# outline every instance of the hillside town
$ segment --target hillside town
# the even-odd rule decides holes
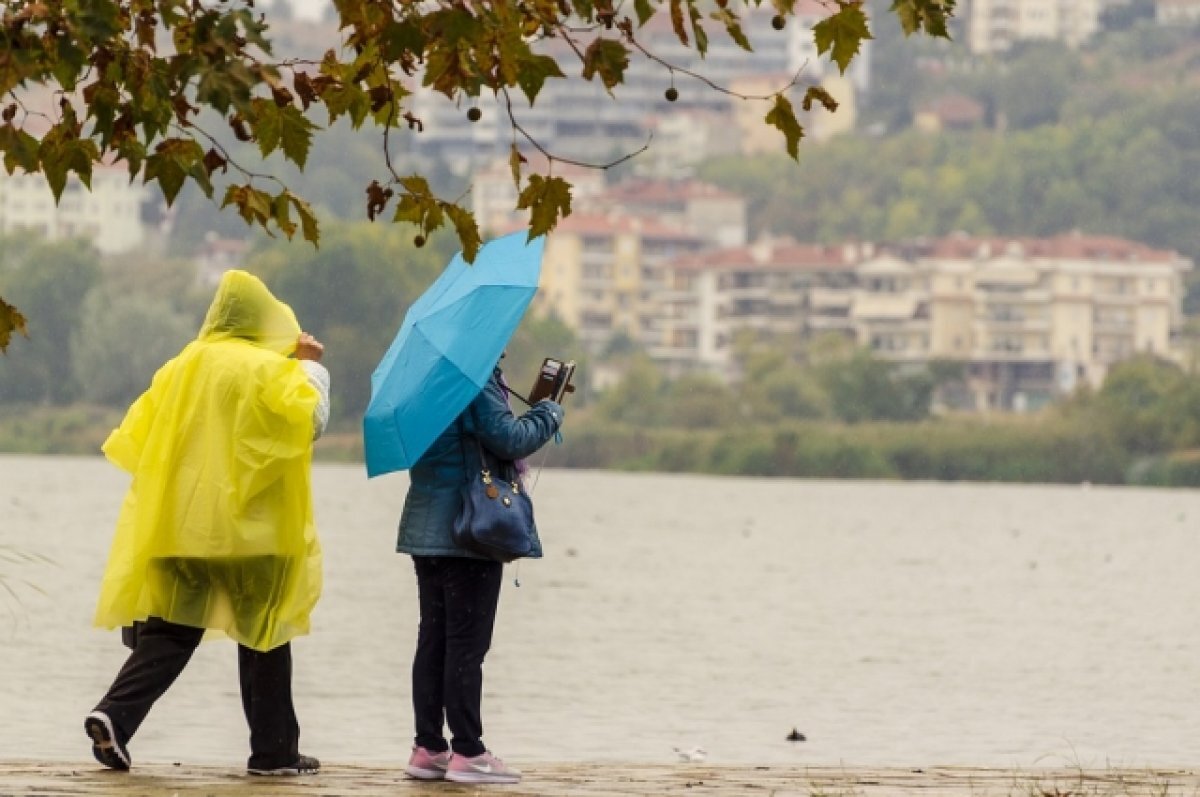
[[[731,383],[742,377],[733,351],[740,335],[755,334],[798,344],[836,334],[888,361],[913,365],[949,359],[965,366],[963,389],[941,398],[955,410],[1035,410],[1083,385],[1099,387],[1111,365],[1140,352],[1183,362],[1184,299],[1193,262],[1180,253],[1098,229],[1062,229],[1046,236],[951,233],[899,239],[815,240],[754,228],[748,197],[696,178],[697,165],[709,159],[779,151],[780,137],[738,99],[790,86],[797,103],[805,86],[820,85],[840,104],[835,114],[814,110],[803,115],[807,137],[818,142],[862,130],[857,111],[874,89],[872,41],[844,76],[815,50],[811,28],[829,12],[819,0],[800,0],[795,25],[771,32],[769,13],[752,13],[746,23],[763,45],[749,52],[726,37],[714,38],[704,63],[675,40],[670,25],[657,16],[640,34],[642,45],[681,69],[677,76],[649,59],[632,62],[618,102],[599,86],[547,87],[535,106],[518,111],[519,124],[537,144],[565,159],[619,157],[652,142],[616,179],[605,170],[556,162],[553,169],[573,183],[573,212],[549,235],[535,314],[559,319],[573,331],[586,351],[598,355],[616,339],[632,341],[670,376],[704,372]],[[166,208],[157,192],[129,180],[124,168],[98,168],[89,191],[72,179],[57,206],[42,177],[0,172],[0,234],[30,232],[49,240],[84,237],[105,257],[166,249],[175,226],[191,223]],[[414,112],[425,124],[408,154],[416,163],[437,162],[469,182],[471,207],[485,235],[509,232],[524,225],[507,157],[514,135],[501,102],[492,103],[474,124],[463,123],[463,109],[415,85]],[[1073,50],[1085,45],[1138,0],[971,0],[959,14],[958,32],[975,58],[999,58],[1023,41],[1053,41]],[[911,128],[935,135],[985,124],[986,109],[970,98],[949,94],[922,101],[912,115]],[[199,281],[213,285],[224,270],[244,265],[251,241],[210,232],[192,253]],[[316,52],[337,38],[328,21],[297,18],[291,11],[272,20],[279,36],[293,48]],[[1200,22],[1200,0],[1156,0],[1144,21],[1170,27]],[[701,68],[725,93],[686,83],[684,70]],[[526,149],[533,169],[547,166],[536,151]],[[664,96],[665,86],[680,86],[673,102]]]

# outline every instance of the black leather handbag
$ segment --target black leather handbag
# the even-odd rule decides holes
[[[532,501],[523,488],[512,467],[506,468],[510,473],[501,475],[488,466],[482,446],[476,437],[475,444],[478,452],[479,470],[468,467],[468,479],[461,489],[463,505],[452,530],[452,540],[461,548],[495,561],[508,562],[527,556],[532,552],[534,522]],[[464,445],[464,464],[467,459]]]

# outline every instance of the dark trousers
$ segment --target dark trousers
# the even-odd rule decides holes
[[[166,691],[184,669],[203,636],[203,629],[180,625],[152,617],[137,626],[136,644],[107,693],[96,708],[109,716],[122,743],[126,743],[134,735],[153,705]],[[250,730],[251,755],[247,766],[253,768],[272,768],[290,765],[298,759],[299,728],[291,696],[292,669],[289,643],[264,653],[238,645],[240,686],[244,711]]]
[[[459,557],[431,557],[413,556],[419,593],[420,619],[417,647],[412,669],[412,693],[416,730],[415,743],[438,753],[449,748],[460,755],[472,757],[483,753],[481,709],[483,660],[491,644],[504,567],[497,562]],[[443,731],[444,724],[449,726],[452,736],[451,744],[447,744]]]

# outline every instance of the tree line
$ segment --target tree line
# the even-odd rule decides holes
[[[803,344],[742,337],[735,342],[736,364],[744,378],[731,385],[703,373],[669,377],[630,342],[589,357],[570,330],[555,318],[528,318],[519,329],[502,364],[517,389],[530,385],[543,355],[580,360],[580,391],[569,398],[566,444],[549,455],[551,466],[623,468],[778,476],[1200,484],[1200,376],[1195,369],[1143,356],[1115,366],[1100,390],[1082,389],[1036,414],[1024,416],[957,415],[936,410],[938,391],[962,379],[961,364],[940,361],[921,366],[889,364],[839,338],[823,338]],[[79,241],[49,243],[21,237],[0,239],[0,285],[45,318],[0,361],[0,451],[94,453],[127,404],[147,387],[154,370],[196,335],[214,287],[199,283],[192,262],[148,257],[108,261]],[[370,395],[370,373],[392,339],[408,306],[441,269],[456,245],[452,236],[438,237],[418,249],[398,227],[352,223],[331,225],[321,250],[280,241],[262,241],[250,254],[247,266],[295,308],[303,325],[326,343],[333,383],[333,425],[320,455],[352,459],[361,456],[360,421]],[[602,391],[589,384],[601,364],[624,375]]]

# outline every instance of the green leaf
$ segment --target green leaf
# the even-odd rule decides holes
[[[819,54],[831,53],[832,58],[843,74],[853,59],[859,52],[862,41],[872,38],[861,0],[855,0],[841,6],[838,12],[813,25],[813,35]]]
[[[798,159],[798,151],[799,143],[804,135],[803,127],[797,122],[793,107],[788,99],[781,93],[776,95],[773,109],[765,116],[765,122],[778,128],[784,134],[788,153],[794,159]]]
[[[526,160],[521,154],[516,144],[512,143],[510,151],[509,164],[515,185],[519,187],[520,183],[521,166]]]
[[[15,306],[8,303],[0,296],[0,352],[6,352],[11,340],[12,332],[18,332],[28,338],[26,319]]]
[[[517,208],[530,210],[531,224],[527,240],[531,241],[537,237],[551,231],[560,219],[571,214],[571,186],[560,177],[544,177],[536,174],[530,176],[528,185],[519,195]]]
[[[318,247],[320,238],[318,221],[310,204],[290,191],[284,191],[286,196],[296,210],[300,219],[303,238]]]
[[[599,74],[603,84],[610,94],[613,87],[623,82],[625,70],[629,63],[629,52],[625,45],[613,39],[597,38],[590,44],[585,52],[582,76],[589,81]]]
[[[532,107],[547,78],[566,78],[556,60],[548,56],[531,54],[519,60],[519,69],[517,77],[518,84],[529,100]]]
[[[702,14],[696,5],[696,0],[688,0],[688,12],[695,43],[695,47],[701,58],[705,55],[708,49],[708,36],[701,24]]]
[[[413,175],[399,179],[399,181],[402,187],[411,194],[420,195],[426,197],[432,197],[432,192],[426,179],[418,175]]]
[[[481,244],[481,239],[478,226],[473,214],[456,204],[449,204],[445,206],[445,211],[454,225],[459,239],[463,246],[463,259],[469,263],[473,262]]]
[[[342,115],[348,114],[355,129],[360,127],[370,111],[370,101],[367,92],[358,85],[351,83],[335,84],[321,91],[320,96],[326,107],[331,125]]]
[[[90,188],[93,161],[98,158],[98,149],[93,141],[75,138],[72,130],[65,129],[69,126],[61,123],[53,128],[40,142],[38,154],[42,172],[49,183],[57,204],[60,199],[70,173],[75,172],[83,183]]]
[[[248,120],[259,147],[261,153],[264,158],[270,155],[280,144],[283,126],[281,109],[273,102],[262,98],[256,98],[251,102],[252,115]]]
[[[250,185],[230,185],[227,189],[222,208],[231,204],[235,206],[237,210],[247,224],[258,224],[266,230],[268,223],[272,216],[272,198],[266,193],[257,189]]]
[[[0,152],[4,152],[4,165],[10,176],[18,166],[27,173],[34,173],[38,171],[40,142],[34,137],[9,123],[0,127]]]
[[[753,51],[753,47],[746,36],[741,26],[740,21],[735,14],[726,9],[719,9],[711,14],[712,18],[722,23],[725,27],[727,32],[731,38],[738,46],[747,51]]]
[[[119,140],[116,144],[116,150],[120,159],[124,160],[127,164],[131,181],[137,176],[146,157],[146,147],[132,134]]]
[[[208,169],[202,160],[194,163],[187,169],[187,176],[192,178],[192,179],[209,199],[211,199],[214,191],[211,181]]]
[[[156,148],[155,152],[146,158],[144,176],[144,183],[157,179],[168,205],[172,205],[186,179],[191,176],[194,180],[197,174],[196,168],[205,175],[205,180],[200,183],[202,188],[207,182],[207,174],[203,166],[204,150],[195,140],[181,138],[171,138],[163,141]],[[211,196],[211,184],[207,190]]]
[[[287,191],[283,191],[275,197],[272,203],[272,218],[280,229],[290,241],[296,229],[296,224],[290,219],[290,202]]]
[[[424,215],[421,202],[419,199],[410,194],[405,194],[400,197],[393,219],[393,223],[405,222],[420,225]]]
[[[283,107],[280,117],[281,128],[280,132],[282,148],[286,158],[297,164],[301,170],[305,167],[309,151],[311,147],[313,131],[317,127],[311,121],[306,118],[298,108],[293,105]]]
[[[906,35],[923,30],[930,36],[950,39],[947,25],[948,19],[953,16],[957,0],[894,0],[890,10],[896,14]]]
[[[634,5],[635,13],[638,19],[639,27],[644,26],[647,22],[656,12],[649,0],[634,0]]]
[[[399,179],[399,183],[406,193],[401,195],[393,221],[412,223],[420,226],[423,232],[427,234],[441,227],[444,222],[444,214],[441,204],[433,194],[425,178],[415,175]]]

